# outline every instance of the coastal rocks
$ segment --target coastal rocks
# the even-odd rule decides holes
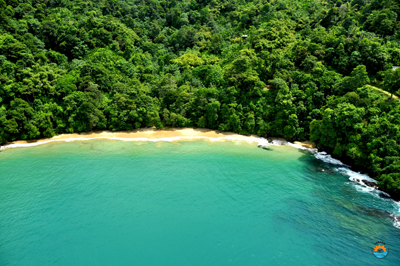
[[[358,206],[357,209],[357,211],[366,215],[367,215],[379,218],[390,218],[394,221],[400,222],[400,216],[398,216],[390,212],[382,210],[369,207],[365,206]]]
[[[391,196],[387,193],[380,190],[379,189],[379,188],[376,181],[372,179],[368,180],[355,177],[350,177],[349,180],[353,182],[357,183],[370,190],[371,191],[372,191],[378,195],[383,198],[391,198]]]
[[[336,174],[336,172],[334,170],[326,168],[318,167],[314,167],[310,166],[308,167],[311,171],[316,172],[320,172],[330,174]]]
[[[380,219],[390,219],[393,221],[393,225],[398,228],[400,228],[400,216],[396,215],[393,213],[386,211],[378,209],[372,208],[365,206],[358,206],[356,210],[355,208],[356,211],[365,215],[366,215]]]
[[[398,228],[400,228],[400,216],[394,214],[389,212],[385,212],[387,216],[391,218],[393,222],[393,225]]]
[[[322,169],[323,172],[330,174],[335,174],[337,173],[333,170],[329,169]]]
[[[379,191],[379,193],[380,197],[384,198],[388,198],[388,199],[392,197],[387,193],[382,191]]]
[[[271,150],[267,144],[258,144],[257,147],[267,150]]]
[[[370,207],[361,205],[358,205],[354,210],[362,214],[377,218],[381,219],[383,218],[387,218],[392,214],[386,211]]]
[[[390,213],[390,215],[389,215],[395,222],[400,223],[400,216],[395,215]]]
[[[376,182],[369,181],[364,179],[360,179],[355,177],[350,177],[349,179],[350,181],[358,183],[365,186],[370,187],[374,189],[379,189],[379,188],[376,183]]]
[[[366,180],[363,180],[363,183],[368,186],[371,187],[378,189],[377,185],[376,184],[376,183]]]

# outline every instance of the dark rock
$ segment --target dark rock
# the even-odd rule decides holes
[[[392,197],[388,194],[384,192],[379,193],[379,196],[383,198],[390,198]],[[378,189],[380,188],[376,186],[375,188]]]
[[[389,217],[390,215],[391,214],[387,212],[382,210],[369,207],[365,206],[357,206],[356,211],[361,213],[367,215],[380,218]]]
[[[374,189],[379,190],[379,188],[375,182],[366,180],[365,179],[351,178],[349,179],[352,181],[358,183],[365,186],[370,187]],[[387,194],[383,192],[382,192],[379,194]],[[388,195],[384,195],[388,197],[390,196]]]
[[[374,182],[368,181],[367,180],[363,180],[363,183],[368,186],[370,187],[374,187],[374,188],[378,185]]]
[[[324,172],[330,174],[335,174],[337,173],[333,170],[329,169],[323,169]]]
[[[356,210],[356,211],[361,213],[367,215],[379,218],[389,218],[393,220],[394,221],[400,222],[400,216],[397,216],[387,211],[382,210],[369,207],[365,206],[358,206]]]
[[[398,216],[392,213],[385,211],[386,216],[390,217],[393,221],[400,222],[400,216]]]
[[[316,167],[308,166],[309,169],[314,172],[321,172],[329,174],[335,174],[337,173],[333,170],[325,168],[320,167]]]

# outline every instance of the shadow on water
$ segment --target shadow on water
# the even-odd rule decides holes
[[[314,157],[312,153],[301,150],[302,155],[298,159],[304,163],[304,179],[309,182],[313,183],[312,192],[313,197],[305,197],[301,199],[288,199],[290,210],[283,210],[275,216],[281,221],[291,223],[301,231],[306,231],[318,237],[323,236],[328,237],[336,237],[338,241],[346,240],[353,244],[357,243],[358,248],[368,248],[375,240],[393,238],[393,231],[397,236],[400,236],[398,229],[394,228],[392,219],[389,212],[393,212],[393,201],[388,199],[384,199],[370,193],[365,193],[361,192],[356,189],[357,184],[351,183],[346,175],[337,171],[339,166],[326,163]]]

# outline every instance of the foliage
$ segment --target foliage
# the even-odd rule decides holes
[[[400,65],[400,29],[398,1],[364,0],[341,1],[297,0],[261,0],[247,1],[210,0],[174,1],[137,0],[101,1],[0,0],[0,144],[20,139],[33,139],[53,136],[57,134],[96,130],[130,130],[142,127],[205,127],[244,134],[281,136],[291,140],[312,140],[320,147],[368,172],[379,181],[380,187],[400,199],[400,105],[398,100],[378,94],[366,84],[372,83],[393,94],[400,93],[400,69],[392,70],[392,65]]]

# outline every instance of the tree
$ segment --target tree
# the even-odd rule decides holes
[[[393,97],[393,94],[399,90],[400,88],[400,69],[398,68],[394,71],[391,69],[387,69],[389,70],[385,71],[384,85],[383,89],[391,93],[390,101]]]
[[[216,128],[218,123],[217,124],[218,116],[218,112],[221,104],[217,101],[213,101],[213,102],[207,104],[206,107],[206,112],[207,124],[209,128]]]
[[[209,0],[135,1],[120,0],[106,1],[88,1],[0,0],[0,144],[14,140],[50,137],[56,134],[104,129],[111,130],[130,130],[141,127],[196,126],[235,132],[243,134],[255,133],[261,136],[281,136],[291,140],[313,140],[321,148],[361,168],[379,181],[382,187],[400,199],[399,169],[400,117],[400,104],[392,95],[399,90],[400,70],[392,71],[392,65],[400,64],[397,0],[279,1],[213,1]],[[389,101],[369,86],[370,82],[392,93]]]

